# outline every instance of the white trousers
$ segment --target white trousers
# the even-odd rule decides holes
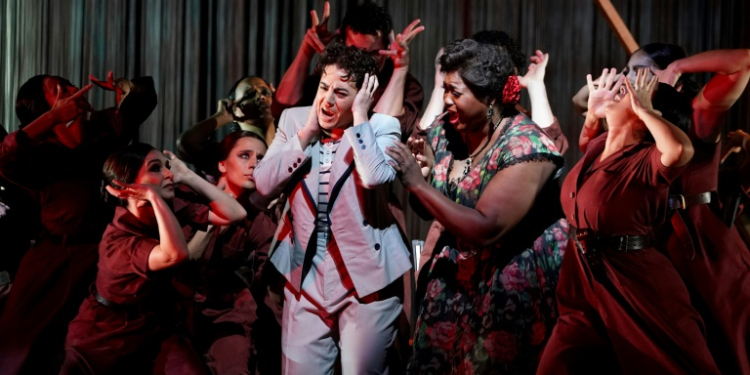
[[[302,292],[295,292],[288,284],[284,291],[284,303],[282,323],[282,374],[328,375],[333,374],[337,356],[341,356],[341,367],[343,375],[375,374],[388,374],[388,352],[394,341],[397,331],[397,320],[402,310],[402,300],[397,296],[367,296],[363,299],[358,298],[355,291],[344,286],[335,262],[327,251],[324,260],[317,268],[313,267],[307,276]]]

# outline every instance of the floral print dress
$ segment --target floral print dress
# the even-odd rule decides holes
[[[522,221],[528,223],[540,222],[538,212],[555,211],[554,216],[535,231],[519,224],[513,231],[531,231],[517,238],[524,238],[520,247],[496,244],[486,248],[476,248],[444,230],[436,247],[424,298],[421,302],[413,345],[414,353],[408,368],[410,374],[534,374],[545,343],[550,336],[557,317],[555,294],[561,264],[567,241],[567,223],[551,206],[532,209]],[[500,170],[522,162],[552,161],[560,168],[563,162],[552,141],[526,116],[519,114],[509,121],[496,141],[473,169],[458,183],[448,182],[453,155],[448,149],[445,129],[451,125],[439,117],[427,135],[435,155],[435,167],[432,173],[432,186],[461,205],[473,208],[492,177]],[[560,192],[558,182],[551,178],[548,184],[553,184],[557,190],[541,190],[559,206],[559,193],[554,197],[552,191]]]

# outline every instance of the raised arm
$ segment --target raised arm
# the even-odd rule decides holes
[[[285,109],[299,104],[303,97],[303,93],[304,83],[309,73],[310,66],[314,56],[323,52],[326,46],[338,33],[338,31],[331,33],[328,29],[328,22],[330,14],[330,5],[326,1],[324,7],[323,17],[320,21],[315,10],[311,10],[312,23],[312,27],[306,31],[305,36],[296,56],[292,63],[285,73],[276,90],[273,107],[274,111],[273,115],[276,117]]]
[[[444,53],[444,48],[440,48],[435,58],[435,70],[434,85],[428,105],[419,123],[420,129],[424,130],[428,128],[440,114],[444,112],[444,104],[443,99],[444,91],[443,86],[445,74],[440,71],[439,59]]]
[[[108,193],[120,199],[134,198],[138,200],[136,205],[141,208],[148,202],[152,207],[157,224],[159,235],[159,243],[150,252],[148,258],[148,268],[151,272],[173,267],[188,257],[188,247],[180,224],[169,205],[149,185],[135,184],[125,184],[119,183],[122,189],[111,186],[105,186]]]
[[[544,79],[547,65],[549,61],[549,55],[536,49],[535,56],[531,57],[532,62],[528,67],[526,75],[519,78],[519,84],[527,89],[530,98],[531,106],[531,117],[534,122],[542,128],[546,128],[550,126],[554,123],[554,119],[547,95]]]
[[[658,83],[658,77],[654,76],[648,82],[645,69],[639,69],[635,84],[631,85],[630,80],[625,80],[628,89],[633,110],[645,124],[655,141],[657,148],[661,154],[661,163],[668,167],[679,167],[688,163],[692,157],[694,152],[689,136],[673,124],[661,117],[660,113],[654,110],[651,103],[651,97]]]
[[[219,100],[217,108],[217,112],[212,116],[198,123],[193,125],[182,133],[177,141],[177,151],[180,158],[190,163],[201,162],[197,159],[204,156],[207,146],[207,142],[214,132],[223,126],[230,124],[233,120],[228,108],[232,104],[227,100]]]
[[[239,202],[231,196],[202,178],[189,169],[187,166],[172,153],[165,150],[164,153],[170,161],[175,184],[182,183],[186,185],[208,200],[211,209],[209,213],[208,219],[211,224],[218,225],[226,225],[244,219],[247,215],[245,210]]]
[[[352,146],[356,169],[363,187],[372,188],[391,182],[396,178],[396,172],[388,162],[385,153],[386,148],[393,145],[400,137],[400,124],[395,118],[382,115],[374,115],[372,123],[368,118],[367,113],[378,85],[377,76],[366,74],[363,83],[355,98],[352,108],[354,121],[357,125],[345,130],[344,135]]]
[[[716,73],[693,100],[693,114],[696,134],[698,138],[706,142],[716,143],[721,135],[720,120],[743,93],[750,79],[750,49],[736,49],[732,50],[714,50],[701,53],[675,61],[669,65],[662,75],[661,81],[673,85],[682,73],[694,73],[711,72]]]
[[[416,35],[424,30],[424,26],[417,26],[421,20],[417,19],[407,26],[402,33],[395,36],[392,30],[389,35],[390,41],[389,49],[379,51],[380,54],[390,56],[394,65],[394,69],[389,82],[374,109],[375,112],[391,116],[401,116],[404,112],[404,92],[409,66],[410,57],[409,52],[409,45]]]
[[[451,200],[435,189],[422,177],[415,159],[406,145],[397,142],[396,147],[390,148],[388,152],[394,160],[393,166],[401,175],[401,179],[407,190],[419,200],[426,210],[450,232],[479,246],[488,246],[500,240],[521,221],[533,205],[536,198],[556,168],[553,162],[518,163],[499,171],[491,180],[474,208],[463,206]]]

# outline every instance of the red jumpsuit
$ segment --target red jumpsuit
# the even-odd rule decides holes
[[[279,373],[281,360],[281,327],[276,324],[275,315],[282,311],[273,311],[275,305],[267,306],[264,302],[266,291],[266,272],[275,272],[274,268],[267,263],[270,246],[277,226],[269,216],[248,205],[246,209],[248,216],[244,221],[225,227],[214,227],[207,233],[211,238],[202,259],[200,276],[190,278],[198,281],[196,287],[196,311],[194,332],[202,346],[201,352],[205,351],[209,366],[214,374],[236,374],[255,373],[256,367],[259,373]]]
[[[747,345],[750,332],[750,253],[735,227],[729,229],[721,220],[715,193],[710,204],[697,204],[676,211],[672,219],[667,249],[674,264],[687,285],[699,295],[710,316],[705,319],[715,321],[723,334],[719,341],[728,341],[717,346],[714,354],[720,364],[727,361],[728,368],[724,372],[750,374],[750,351]],[[721,147],[719,143],[710,144],[694,139],[695,155],[684,173],[673,185],[675,191],[689,197],[705,192],[716,192],[717,188]],[[724,346],[729,345],[728,354]]]
[[[17,131],[5,137],[0,147],[0,176],[28,192],[40,209],[41,232],[21,261],[4,309],[0,318],[0,365],[0,374],[37,373],[50,370],[55,372],[55,359],[62,351],[67,325],[88,293],[88,288],[96,274],[97,246],[105,226],[111,219],[113,211],[102,202],[100,188],[103,162],[112,151],[128,143],[137,132],[140,125],[156,107],[156,95],[151,77],[143,77],[132,80],[134,87],[123,100],[118,111],[113,108],[93,113],[84,126],[89,137],[87,143],[73,150],[51,143],[41,143],[31,140],[24,131]]]
[[[687,289],[671,262],[656,246],[650,245],[640,250],[619,251],[603,246],[599,246],[601,263],[591,268],[581,251],[568,251],[564,258],[557,293],[560,316],[542,358],[537,374],[719,374],[706,345],[701,318],[691,305]],[[651,239],[665,220],[669,185],[685,168],[667,168],[660,163],[661,154],[654,144],[639,143],[628,146],[602,161],[597,160],[604,149],[607,132],[590,142],[584,157],[569,173],[562,187],[561,200],[568,222],[579,230],[589,230],[595,236],[647,236]],[[577,249],[577,243],[571,238],[570,249]]]
[[[157,271],[148,271],[148,257],[153,248],[159,244],[158,228],[148,226],[140,221],[125,208],[117,206],[113,222],[108,225],[99,245],[99,259],[95,287],[90,296],[84,300],[75,319],[70,323],[66,343],[66,355],[61,374],[106,374],[115,373],[198,374],[206,372],[203,365],[185,338],[180,335],[180,321],[177,310],[178,296],[171,282],[173,273],[169,270]],[[175,215],[188,236],[196,229],[205,229],[208,222],[208,207],[174,198],[173,202]]]

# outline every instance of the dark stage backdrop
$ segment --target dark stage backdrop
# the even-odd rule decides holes
[[[177,136],[191,124],[213,113],[217,100],[222,99],[233,82],[243,75],[255,74],[277,83],[293,58],[310,23],[309,9],[316,9],[322,14],[323,0],[0,0],[0,121],[9,132],[17,128],[14,106],[15,94],[22,83],[33,75],[45,73],[67,77],[75,84],[86,84],[89,72],[102,78],[112,69],[117,77],[154,76],[160,104],[141,129],[141,141],[172,150]],[[392,13],[396,33],[414,19],[420,18],[426,29],[412,44],[411,71],[424,86],[427,100],[433,84],[434,56],[441,45],[484,29],[501,29],[516,38],[527,55],[537,48],[550,53],[546,82],[552,109],[572,143],[566,157],[569,166],[581,157],[576,141],[582,121],[572,110],[569,99],[585,82],[585,74],[600,72],[603,67],[624,67],[627,56],[592,0],[377,0]],[[614,4],[639,44],[659,41],[680,44],[690,54],[717,48],[750,48],[750,2],[743,0],[613,0]],[[750,129],[750,97],[746,92],[727,118],[730,128]],[[331,28],[336,28],[346,9],[357,1],[331,1]],[[112,104],[114,96],[94,89],[88,97],[96,108]],[[414,234],[425,226],[411,219]],[[698,76],[697,80],[702,84],[707,77]]]

